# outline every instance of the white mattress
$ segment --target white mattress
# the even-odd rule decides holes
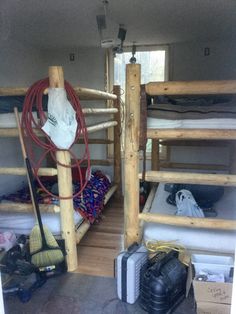
[[[218,118],[204,119],[190,119],[176,120],[160,119],[151,117],[147,117],[147,127],[150,128],[198,128],[203,129],[201,128],[214,129],[236,129],[236,119],[222,118],[223,119]],[[7,113],[3,114],[0,114],[0,128],[13,128],[17,127],[14,113]],[[36,120],[37,118],[37,114],[35,111],[33,114]],[[21,112],[20,115],[21,117]]]
[[[14,113],[3,113],[5,114],[0,114],[0,128],[15,128],[17,127],[15,115]],[[33,115],[36,121],[37,121],[37,113],[35,112],[33,112]],[[20,119],[22,114],[23,113],[19,113]]]
[[[174,120],[160,119],[149,117],[147,119],[147,127],[150,128],[178,128],[176,129],[183,128],[187,128],[214,129],[236,129],[236,119],[223,118],[221,119],[217,118],[207,119],[192,119]]]
[[[15,232],[15,234],[22,234],[29,235],[36,222],[33,213],[19,213],[8,212],[0,214],[0,232],[5,232],[3,231],[11,230]],[[43,224],[47,226],[54,235],[58,235],[61,233],[60,214],[58,213],[42,213],[42,220]],[[74,212],[74,221],[75,225],[80,224],[83,220],[82,216],[78,212]]]
[[[17,128],[16,120],[15,115],[14,113],[2,113],[4,114],[0,114],[0,128]],[[93,117],[88,115],[88,116],[85,117],[86,124],[87,126],[95,124],[94,123],[94,119]],[[104,115],[100,115],[102,116],[96,116],[96,121],[97,123],[104,122],[104,118],[106,119]],[[37,120],[37,112],[33,112],[33,115],[36,122]],[[21,120],[22,113],[19,113],[20,118]],[[45,112],[46,117],[47,116],[47,112]],[[32,127],[34,127],[34,124],[32,124]]]
[[[204,229],[171,226],[162,224],[148,223],[144,223],[144,240],[176,240],[188,248],[203,250],[218,251],[228,253],[232,253],[235,251],[236,243],[236,231],[227,231]],[[223,198],[218,202],[214,206],[218,214],[216,218],[232,219],[236,219],[236,188],[225,188],[225,192]],[[169,214],[174,215],[177,207],[167,204],[166,199],[169,194],[168,192],[164,191],[164,183],[160,183],[157,190],[150,212],[153,213]]]

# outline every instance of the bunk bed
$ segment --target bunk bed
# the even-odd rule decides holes
[[[121,165],[120,142],[120,86],[114,86],[113,93],[109,93],[97,90],[79,87],[74,88],[80,100],[88,101],[104,101],[109,102],[109,108],[84,108],[82,110],[85,115],[104,115],[113,116],[113,118],[99,123],[95,125],[91,125],[87,126],[88,135],[92,133],[110,128],[114,128],[114,136],[112,141],[104,138],[89,138],[87,143],[97,145],[108,145],[113,146],[114,152],[114,156],[113,160],[95,160],[91,159],[91,165],[113,166],[113,182],[106,194],[104,198],[104,206],[113,194],[120,195],[121,191]],[[51,218],[55,215],[60,215],[60,220],[61,236],[65,241],[66,254],[68,270],[73,272],[77,267],[77,245],[90,227],[90,223],[88,219],[84,219],[80,216],[75,218],[73,199],[60,199],[59,205],[51,204],[40,204],[41,212],[49,214]],[[50,176],[57,177],[59,197],[67,197],[72,194],[72,172],[70,167],[71,159],[69,152],[65,150],[60,150],[56,152],[57,164],[57,168],[53,168],[47,167],[39,169],[39,175],[50,177]],[[32,211],[32,204],[6,202],[8,203],[0,203],[0,212],[5,213],[9,211],[14,211],[18,216],[22,213],[26,214]],[[62,67],[49,67],[49,79],[50,87],[64,87],[64,77]],[[0,88],[0,96],[23,96],[27,93],[27,88],[12,88]],[[7,138],[18,137],[18,131],[16,127],[12,127],[11,122],[8,121],[8,125],[0,129],[0,137]],[[0,174],[5,175],[26,175],[26,169],[18,167],[0,167]],[[37,136],[44,136],[40,132]],[[79,228],[75,227],[79,222]],[[68,165],[68,167],[64,167],[61,165]],[[45,89],[45,94],[48,92]]]
[[[181,141],[195,141],[199,144],[203,142],[215,141],[231,141],[231,154],[235,157],[235,151],[236,130],[234,126],[226,122],[220,127],[210,128],[208,124],[200,128],[194,127],[188,128],[178,127],[172,127],[159,128],[152,125],[153,128],[141,129],[140,120],[140,98],[141,91],[140,82],[140,64],[128,64],[126,70],[126,112],[125,145],[124,183],[125,189],[124,201],[125,223],[125,246],[127,247],[142,238],[144,225],[149,226],[154,230],[156,234],[145,230],[144,239],[155,239],[178,240],[181,232],[185,233],[181,236],[189,240],[194,233],[197,242],[201,232],[203,236],[203,243],[209,236],[210,242],[208,247],[202,246],[203,249],[224,249],[231,240],[230,251],[233,253],[236,241],[236,216],[234,210],[236,204],[232,202],[235,198],[233,189],[226,194],[229,207],[222,216],[215,218],[197,218],[175,215],[172,209],[163,210],[163,199],[167,196],[163,194],[163,183],[185,183],[205,185],[215,185],[229,187],[236,187],[235,162],[231,159],[231,173],[214,173],[210,171],[197,173],[193,171],[174,171],[161,169],[161,164],[159,158],[159,144],[162,140],[167,145],[168,141],[177,143]],[[227,95],[236,93],[236,81],[196,81],[194,82],[153,82],[145,85],[145,93],[150,96],[163,95]],[[139,135],[146,132],[148,139],[152,139],[152,151],[151,170],[146,171],[145,180],[152,183],[152,188],[142,212],[139,211],[139,180],[144,178],[139,169],[139,151],[140,145]],[[219,203],[222,211],[226,205],[227,201]],[[157,191],[162,196],[162,200],[155,197]],[[191,247],[190,242],[186,241],[186,245]],[[198,249],[202,248],[199,244]]]

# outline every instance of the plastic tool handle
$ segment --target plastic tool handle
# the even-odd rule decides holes
[[[14,110],[19,135],[19,138],[21,146],[22,153],[25,163],[26,161],[27,155],[25,147],[25,145],[24,141],[21,127],[20,122],[19,113],[17,107],[15,107]],[[34,201],[32,189],[28,172],[27,170],[27,176],[30,192],[32,202],[34,213],[37,219],[36,206]]]

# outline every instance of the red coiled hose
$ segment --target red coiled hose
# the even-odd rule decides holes
[[[67,93],[67,96],[72,106],[76,113],[77,127],[77,133],[74,142],[68,151],[75,163],[70,166],[61,164],[56,160],[56,156],[55,154],[58,149],[45,132],[40,128],[46,123],[47,117],[43,109],[43,93],[49,86],[49,79],[47,78],[34,83],[29,89],[25,97],[22,114],[21,125],[24,131],[24,139],[27,144],[27,154],[33,168],[34,174],[41,188],[49,195],[58,199],[68,199],[79,196],[87,184],[90,173],[90,157],[88,145],[88,139],[86,126],[79,100],[74,90],[70,84],[65,81],[65,89]],[[43,184],[38,175],[38,171],[46,157],[49,153],[54,161],[64,167],[77,167],[79,174],[80,191],[76,192],[76,194],[65,197],[60,197],[51,193]],[[84,152],[82,157],[78,162],[76,155],[72,152],[71,147],[78,139],[83,140],[85,145]],[[85,161],[87,161],[87,172],[85,182],[82,181],[81,164]],[[33,146],[33,143],[40,148],[44,151],[36,162]],[[46,136],[42,139],[36,135],[35,129],[39,129]],[[37,111],[38,116],[37,120],[33,115],[33,111]]]

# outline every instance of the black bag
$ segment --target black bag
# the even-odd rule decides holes
[[[192,194],[193,196],[200,208],[205,209],[213,208],[212,207],[215,202],[219,201],[222,197],[224,193],[224,188],[220,186],[199,185],[195,184],[165,184],[165,191],[170,192],[170,194],[167,199],[167,203],[171,204],[176,206],[176,200],[175,202],[176,193],[179,191],[183,189],[189,190]]]

